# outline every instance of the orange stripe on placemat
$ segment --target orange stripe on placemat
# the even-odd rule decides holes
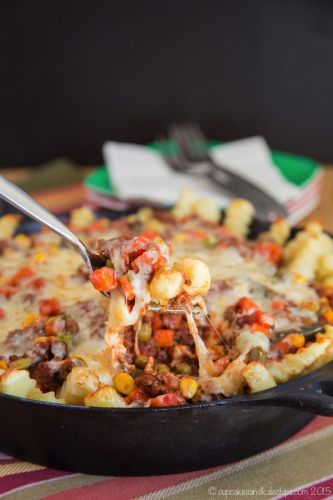
[[[9,475],[13,475],[21,473],[26,472],[45,469],[45,467],[31,463],[23,461],[12,459],[5,459],[0,461],[0,477],[4,477]]]
[[[55,213],[63,213],[70,210],[83,204],[85,200],[85,189],[82,183],[66,186],[61,188],[42,191],[40,191],[33,193],[33,197],[43,205]]]

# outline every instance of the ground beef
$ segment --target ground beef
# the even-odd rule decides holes
[[[80,301],[66,310],[65,312],[67,316],[66,323],[66,329],[72,336],[77,334],[80,327],[80,320],[84,320],[88,323],[88,327],[90,332],[90,337],[99,338],[103,338],[105,333],[105,324],[107,320],[107,314],[102,307],[98,299],[92,299],[88,300]],[[77,329],[77,333],[73,331]],[[75,322],[77,326],[73,323]],[[68,323],[69,318],[70,322]]]
[[[62,362],[58,360],[52,360],[39,363],[36,368],[33,369],[31,373],[31,377],[35,379],[37,382],[38,389],[39,387],[42,392],[47,392],[52,391],[56,392],[61,386],[62,382],[60,375],[60,367]]]
[[[66,317],[65,320],[65,324],[64,328],[66,333],[70,334],[73,340],[79,333],[79,329],[80,331],[79,325],[77,321],[70,317]]]
[[[144,388],[147,393],[152,397],[156,397],[158,395],[176,391],[179,385],[179,381],[177,377],[168,371],[159,373],[154,370],[151,371],[146,373],[146,372],[136,378],[136,384],[140,387]]]
[[[156,218],[162,222],[165,223],[171,223],[171,224],[175,223],[175,217],[173,213],[169,211],[161,210],[156,210],[154,213],[155,218]]]
[[[31,304],[35,301],[36,297],[33,293],[27,293],[22,296],[22,298],[23,302]]]
[[[31,350],[27,352],[27,356],[32,358],[34,363],[37,363],[43,361],[47,361],[52,359],[63,360],[67,355],[67,345],[60,340],[54,337],[50,337],[46,339],[39,341],[35,341]]]
[[[124,237],[108,239],[109,240],[102,239],[97,241],[96,247],[96,251],[98,255],[102,256],[105,259],[110,259],[112,253],[118,250],[121,251],[124,244],[128,242],[131,238],[130,236],[124,236]]]
[[[4,342],[4,347],[6,352],[12,353],[18,356],[22,356],[22,355],[33,347],[34,339],[40,336],[44,335],[43,327],[42,323],[39,322],[34,325],[23,329],[16,329],[9,332]]]
[[[60,378],[64,381],[67,377],[74,367],[82,367],[86,366],[84,362],[84,361],[79,358],[68,357],[68,358],[64,360],[60,366],[59,374]]]
[[[80,264],[82,265],[79,265],[76,271],[73,276],[75,277],[82,278],[83,281],[89,280],[88,279],[90,273],[86,265],[84,264]]]
[[[112,229],[116,230],[122,235],[131,235],[132,233],[131,225],[126,216],[125,216],[113,221],[112,222]]]

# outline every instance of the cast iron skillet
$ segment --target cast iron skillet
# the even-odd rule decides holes
[[[310,374],[285,383],[275,388],[250,395],[236,397],[219,401],[188,406],[161,408],[105,409],[53,404],[0,395],[0,412],[2,416],[0,428],[0,450],[15,457],[55,468],[94,474],[119,475],[141,475],[175,473],[214,466],[247,457],[278,444],[302,428],[317,415],[333,416],[333,362]],[[254,223],[253,236],[265,228],[262,224]],[[35,223],[24,224],[24,230],[30,232],[36,229]]]

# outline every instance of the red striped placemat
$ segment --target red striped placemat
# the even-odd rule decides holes
[[[81,499],[94,500],[118,499],[125,500],[134,498],[155,499],[174,497],[178,499],[201,498],[235,498],[287,498],[312,497],[318,499],[333,497],[333,418],[318,417],[303,430],[282,444],[266,451],[243,460],[211,469],[173,475],[142,477],[107,477],[64,472],[21,461],[0,455],[0,498],[19,500],[46,498],[50,500],[77,500]]]

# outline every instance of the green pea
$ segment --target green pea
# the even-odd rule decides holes
[[[72,339],[71,335],[64,332],[62,332],[57,335],[57,337],[58,339],[66,344],[68,348],[70,348],[72,344]]]
[[[206,248],[210,248],[214,246],[215,246],[216,242],[217,242],[216,238],[212,235],[209,236],[208,236],[203,240],[203,244]]]
[[[111,260],[109,259],[107,259],[106,262],[106,266],[110,268],[113,268],[114,270],[114,266]]]
[[[29,357],[22,357],[10,362],[10,368],[14,368],[13,367],[21,369],[26,369],[30,367],[33,363],[33,359]]]
[[[175,370],[177,374],[183,374],[190,375],[192,371],[191,366],[187,363],[183,362],[178,364]]]
[[[150,325],[146,323],[143,323],[139,332],[138,337],[140,341],[145,342],[149,341],[152,335],[152,329]]]
[[[165,364],[164,364],[160,363],[162,364],[157,364],[155,368],[158,373],[165,372],[169,372],[170,370],[170,368]]]
[[[148,361],[148,357],[143,355],[138,355],[135,360],[135,364],[136,368],[143,369],[144,369]]]

